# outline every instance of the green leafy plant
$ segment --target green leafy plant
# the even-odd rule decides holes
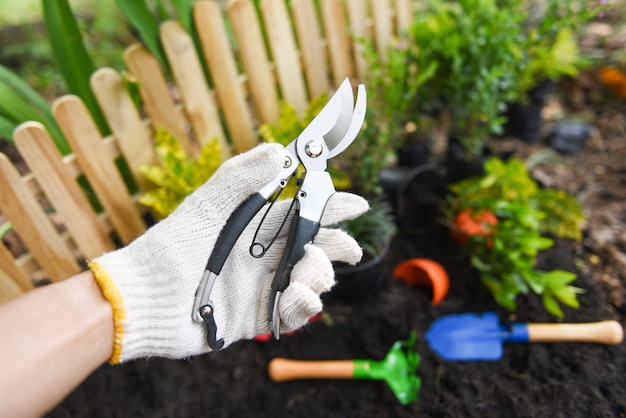
[[[12,228],[12,224],[9,222],[7,221],[1,224],[0,225],[0,239],[2,239]]]
[[[347,232],[359,243],[363,249],[364,254],[370,257],[374,257],[382,252],[389,243],[397,231],[397,227],[393,214],[393,210],[388,201],[380,197],[370,199],[370,210],[357,218],[339,223],[338,227]]]
[[[195,29],[192,15],[194,0],[172,0],[169,2],[162,0],[136,0],[132,1],[116,0],[116,4],[128,20],[132,26],[136,29],[145,45],[159,62],[164,69],[169,69],[169,68],[161,42],[160,35],[160,23],[173,19],[178,19],[192,39],[207,78],[208,80],[209,75],[198,36]]]
[[[20,77],[4,66],[0,65],[0,117],[0,136],[12,141],[12,134],[15,128],[20,124],[27,121],[37,121],[43,124],[46,128],[60,152],[65,155],[71,152],[70,148],[59,127],[52,113],[50,105],[40,94],[35,91]]]
[[[563,313],[559,303],[575,308],[580,306],[576,295],[583,290],[569,285],[577,277],[574,273],[558,270],[546,272],[535,268],[536,257],[539,252],[553,246],[554,240],[543,235],[547,233],[555,236],[579,240],[581,236],[581,225],[584,219],[581,208],[575,198],[562,191],[543,189],[532,179],[522,161],[514,158],[506,162],[492,156],[484,165],[485,175],[463,180],[450,186],[452,194],[448,204],[447,223],[453,231],[466,235],[466,246],[471,256],[471,263],[479,272],[482,280],[498,303],[508,309],[515,310],[517,297],[521,294],[527,294],[529,290],[541,296],[546,309],[555,316],[562,317]],[[479,224],[481,233],[474,232],[459,222],[461,213],[469,214]],[[485,211],[495,215],[492,219],[484,216]]]
[[[109,126],[90,87],[90,78],[95,69],[92,59],[87,51],[76,19],[70,7],[68,0],[42,0],[44,19],[55,61],[58,66],[70,92],[77,95],[83,100],[102,135],[110,134]]]
[[[203,147],[196,160],[188,158],[180,144],[170,133],[163,129],[158,129],[155,138],[155,150],[159,164],[151,166],[144,166],[141,170],[144,175],[158,187],[147,192],[140,196],[139,203],[152,208],[159,217],[163,218],[175,210],[185,197],[196,189],[209,179],[221,164],[221,153],[218,140],[212,140]]]
[[[468,156],[479,154],[489,133],[501,134],[505,120],[502,113],[508,103],[516,99],[515,78],[516,71],[522,57],[519,34],[525,14],[513,8],[499,7],[495,0],[461,0],[457,1],[429,0],[426,9],[416,14],[416,18],[409,30],[419,52],[415,57],[417,68],[422,70],[436,65],[432,77],[420,88],[416,99],[422,112],[436,114],[449,111],[452,122],[452,135],[456,136],[465,147]]]
[[[285,146],[295,139],[315,117],[327,103],[329,99],[328,94],[324,93],[310,102],[302,117],[298,117],[297,111],[294,106],[287,102],[281,102],[278,120],[276,124],[264,124],[259,128],[259,132],[262,138],[267,142],[275,142]]]
[[[368,65],[368,74],[365,82],[368,89],[368,106],[363,130],[356,141],[341,156],[340,165],[350,178],[354,187],[366,195],[379,195],[383,192],[379,182],[379,175],[381,170],[393,163],[397,152],[402,146],[408,136],[405,128],[408,124],[415,130],[421,126],[421,115],[417,105],[416,98],[420,87],[432,77],[436,67],[434,63],[419,70],[415,58],[418,52],[415,44],[407,34],[401,34],[383,51],[377,51],[372,41],[360,40],[364,47],[364,57]]]
[[[422,119],[417,100],[420,88],[434,76],[437,66],[437,62],[432,62],[426,67],[418,68],[416,58],[419,53],[417,46],[411,37],[404,33],[400,33],[382,53],[375,48],[373,41],[364,41],[364,57],[368,65],[368,72],[366,78],[366,84],[368,88],[368,107],[372,110],[368,114],[368,122],[364,134],[365,138],[370,138],[366,130],[374,128],[377,134],[371,136],[376,139],[375,143],[391,144],[392,148],[398,149],[402,144],[406,124],[411,123],[418,129],[422,128]],[[374,144],[366,144],[367,148]]]
[[[525,60],[521,63],[517,77],[520,94],[527,91],[546,79],[556,81],[563,76],[577,77],[580,68],[585,66],[589,63],[580,56],[577,43],[576,34],[581,25],[597,16],[606,6],[599,4],[590,6],[588,1],[578,0],[547,0],[544,12],[534,13],[532,9],[528,11],[529,17],[524,27],[522,44]]]

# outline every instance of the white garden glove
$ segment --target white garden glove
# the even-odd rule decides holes
[[[262,144],[250,151],[230,159],[201,187],[185,199],[172,214],[124,248],[104,255],[91,262],[90,266],[105,296],[113,306],[115,335],[114,349],[110,362],[114,364],[142,357],[182,358],[209,351],[205,325],[191,320],[194,295],[219,233],[232,212],[241,203],[277,176],[284,163],[284,148],[277,144]],[[255,232],[265,210],[261,210],[244,231],[231,252],[211,292],[217,327],[217,339],[224,338],[225,347],[240,339],[249,339],[268,332],[267,311],[271,284],[285,245],[288,225],[263,258],[254,258],[248,253]],[[309,318],[323,310],[319,294],[330,289],[335,282],[331,261],[341,261],[354,264],[360,260],[362,252],[358,244],[346,232],[322,227],[356,217],[368,210],[368,203],[357,195],[337,192],[329,200],[321,222],[321,227],[312,244],[305,246],[305,255],[292,271],[290,284],[280,299],[279,310],[282,332],[296,329],[306,324]],[[269,242],[278,229],[288,211],[290,201],[277,202],[263,223],[257,242]]]

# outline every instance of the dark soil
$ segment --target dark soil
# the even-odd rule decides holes
[[[373,297],[355,303],[329,299],[325,310],[330,321],[316,321],[297,334],[270,342],[247,341],[237,343],[226,350],[184,361],[153,359],[117,366],[103,365],[57,408],[49,416],[218,417],[344,417],[348,416],[489,417],[626,417],[626,344],[611,346],[587,343],[506,343],[502,359],[488,362],[447,362],[432,351],[423,337],[435,318],[452,313],[496,311],[502,322],[559,322],[545,311],[540,298],[533,295],[520,298],[517,313],[505,311],[496,304],[469,265],[467,257],[436,221],[437,211],[433,209],[443,194],[437,198],[421,196],[424,210],[398,233],[382,265],[383,289]],[[532,172],[546,186],[563,188],[579,197],[589,218],[582,243],[558,239],[555,246],[541,254],[538,269],[564,269],[578,274],[574,285],[585,289],[579,310],[566,308],[564,322],[590,322],[613,318],[625,324],[626,306],[624,302],[626,256],[626,140],[624,103],[598,101],[592,113],[595,131],[581,153],[560,156],[563,164],[540,164]],[[406,406],[401,406],[383,381],[313,380],[272,383],[267,374],[268,361],[277,356],[299,359],[382,359],[396,340],[406,339],[411,331],[417,331],[417,351],[422,358],[417,373],[423,379],[418,401]],[[429,289],[409,286],[390,277],[395,264],[413,257],[427,257],[439,262],[448,270],[451,284],[448,296],[437,307],[431,307]],[[526,157],[546,148],[545,143],[531,145],[503,140],[498,144],[514,155]],[[446,189],[434,180],[428,183],[430,191]],[[575,86],[586,95],[585,86]]]

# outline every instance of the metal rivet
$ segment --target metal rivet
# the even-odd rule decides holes
[[[286,156],[285,159],[284,164],[284,168],[289,168],[291,166],[292,162],[291,158],[288,156]]]
[[[207,316],[212,314],[212,309],[210,306],[206,305],[201,308],[201,316]]]
[[[305,148],[307,155],[314,158],[319,156],[323,153],[323,148],[320,142],[316,140],[310,140],[310,141],[306,143]]]

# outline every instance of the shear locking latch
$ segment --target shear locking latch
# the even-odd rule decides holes
[[[210,298],[210,294],[217,275],[207,270],[206,269],[197,290],[193,308],[192,319],[196,322],[204,322],[207,329],[207,342],[210,348],[214,350],[219,350],[224,346],[224,342],[223,338],[217,340],[217,326],[214,317],[215,308]]]
[[[224,345],[224,339],[222,338],[218,340],[216,336],[217,331],[217,327],[213,316],[214,308],[212,304],[208,304],[201,307],[199,311],[199,314],[204,321],[207,328],[207,342],[210,348],[214,350],[220,350]]]

